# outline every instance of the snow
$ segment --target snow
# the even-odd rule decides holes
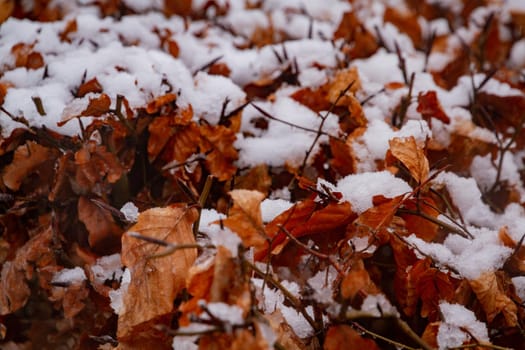
[[[361,311],[365,312],[373,317],[379,317],[388,316],[399,317],[399,313],[395,307],[388,300],[383,294],[379,294],[375,295],[368,295],[363,302],[361,306]]]
[[[437,338],[439,349],[447,349],[461,346],[464,342],[469,340],[473,337],[475,341],[484,342],[490,342],[486,325],[478,320],[473,312],[462,305],[442,302],[439,307],[444,319],[439,326]]]
[[[342,192],[343,200],[350,202],[352,209],[355,213],[360,214],[373,206],[372,200],[375,195],[382,195],[388,198],[392,198],[412,191],[412,189],[406,182],[401,179],[397,178],[388,171],[383,171],[379,172],[371,172],[349,175],[339,181],[336,188],[338,192]]]
[[[215,209],[202,209],[199,224],[199,230],[205,234],[210,238],[212,244],[216,246],[222,246],[226,248],[231,252],[232,256],[238,256],[238,246],[242,242],[239,236],[226,227],[222,228],[218,222],[227,217],[223,214],[218,213]]]
[[[123,266],[122,266],[120,254],[116,253],[111,255],[100,257],[102,258],[97,259],[95,264],[90,267],[94,277],[96,283],[100,284],[104,284],[107,280],[120,280],[123,274]]]
[[[74,284],[79,283],[87,279],[84,270],[80,267],[74,267],[76,268],[69,269],[65,268],[55,273],[52,279],[51,283],[70,284]]]
[[[497,232],[483,228],[468,227],[470,231],[474,235],[474,239],[468,239],[456,234],[449,234],[442,244],[425,242],[413,234],[406,238],[407,242],[415,245],[419,251],[430,257],[439,265],[446,267],[451,267],[460,273],[460,275],[471,280],[477,279],[483,272],[490,271],[494,271],[502,267],[506,260],[512,253],[513,249],[503,246],[498,237]]]
[[[120,211],[128,222],[136,222],[138,218],[139,212],[138,208],[137,208],[133,202],[128,202],[124,204],[120,210]]]
[[[111,307],[117,315],[121,315],[124,311],[124,307],[123,300],[124,296],[127,292],[127,290],[131,281],[131,271],[126,268],[122,275],[120,288],[116,290],[109,291],[110,305]]]
[[[287,200],[281,199],[266,199],[261,202],[261,211],[263,222],[269,222],[271,221],[280,214],[293,206],[293,204]]]

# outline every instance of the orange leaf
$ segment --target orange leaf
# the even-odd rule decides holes
[[[414,233],[420,238],[428,242],[432,242],[437,235],[440,226],[419,215],[415,215],[403,213],[399,216],[405,220],[405,226],[409,234]],[[434,200],[430,197],[421,196],[417,199],[409,199],[403,203],[404,208],[412,211],[416,211],[418,210],[429,217],[437,219],[440,214],[436,207]]]
[[[5,315],[16,311],[25,305],[31,293],[27,282],[34,279],[35,270],[45,266],[55,265],[54,250],[51,246],[54,238],[53,229],[50,227],[34,236],[20,248],[17,251],[14,260],[4,262],[2,266],[0,277],[0,315]]]
[[[217,62],[210,66],[208,70],[208,74],[218,75],[222,76],[229,77],[231,73],[231,71],[227,64],[221,62]]]
[[[0,24],[7,20],[12,13],[14,9],[15,5],[15,1],[13,0],[2,0],[0,3]]]
[[[173,93],[170,93],[163,95],[156,98],[147,104],[146,109],[147,114],[151,114],[159,112],[163,106],[174,103],[177,99],[177,95]]]
[[[109,112],[110,107],[111,103],[111,100],[107,94],[103,93],[98,97],[94,98],[90,98],[87,108],[81,113],[81,116],[87,116],[98,117],[105,114],[105,113]]]
[[[367,294],[372,293],[378,293],[379,291],[370,279],[370,275],[366,269],[362,260],[358,260],[352,265],[352,269],[346,274],[341,283],[340,290],[343,298],[350,299],[354,298],[359,292],[363,292]]]
[[[78,165],[75,169],[75,183],[77,192],[90,191],[102,195],[102,188],[96,187],[104,184],[117,182],[122,176],[125,170],[115,155],[107,151],[105,146],[96,145],[94,142],[90,142],[75,153],[75,165]]]
[[[76,19],[72,19],[67,22],[65,27],[63,31],[59,33],[60,40],[63,42],[65,41],[66,42],[71,43],[71,38],[68,36],[73,33],[76,33],[78,28]]]
[[[412,12],[401,12],[395,8],[387,7],[384,14],[384,21],[389,22],[396,26],[400,31],[408,35],[412,41],[415,47],[421,47],[422,43],[422,31],[418,21],[418,15]]]
[[[335,170],[342,176],[344,176],[355,173],[355,158],[349,145],[349,144],[332,137],[329,138],[330,149],[333,157],[330,161],[330,163]]]
[[[88,238],[89,245],[97,251],[107,253],[114,253],[119,246],[122,230],[115,222],[111,214],[108,210],[101,207],[88,198],[82,196],[79,199],[77,208],[79,220],[85,225],[88,232],[89,233]]]
[[[377,231],[389,225],[393,221],[394,216],[404,200],[404,196],[402,195],[389,199],[380,195],[374,197],[373,200],[374,207],[367,210],[359,216],[355,222],[358,225],[364,226],[373,231]]]
[[[449,276],[435,268],[431,267],[431,261],[428,259],[418,260],[418,261],[407,270],[406,278],[404,280],[405,286],[402,288],[405,290],[404,294],[399,293],[397,297],[402,297],[401,303],[404,313],[409,316],[414,316],[418,303],[421,305],[420,316],[427,318],[431,321],[439,320],[439,302],[442,300],[451,301],[454,297],[455,286]]]
[[[32,141],[29,141],[25,144],[20,146],[15,150],[12,162],[3,169],[2,174],[2,180],[6,187],[14,191],[18,191],[23,182],[28,179],[29,175],[37,171],[39,167],[44,163],[55,157],[55,152],[50,149],[40,145]]]
[[[209,171],[220,181],[225,181],[230,179],[235,173],[237,169],[234,164],[238,157],[237,150],[232,146],[236,139],[235,132],[221,125],[214,126],[212,125],[204,125],[200,127],[201,137],[200,147],[202,152],[207,153],[205,163]]]
[[[84,83],[78,87],[77,94],[78,97],[82,97],[89,93],[102,93],[103,89],[96,77]]]
[[[346,202],[338,203],[329,203],[325,206],[310,199],[297,203],[292,207],[279,215],[276,218],[266,225],[266,233],[272,240],[271,252],[277,255],[288,241],[286,233],[282,232],[281,225],[296,238],[303,236],[324,233],[344,228],[356,217],[352,210],[350,203]],[[262,259],[268,252],[268,248],[266,245],[264,249],[256,253],[256,259]]]
[[[194,248],[178,250],[165,257],[149,259],[150,256],[161,253],[164,248],[124,234],[122,238],[122,262],[131,272],[131,280],[128,288],[123,297],[123,304],[119,314],[117,335],[119,339],[130,340],[137,335],[141,325],[162,317],[173,312],[173,302],[178,294],[185,288],[187,275],[197,256],[197,250]],[[153,208],[143,212],[139,215],[138,222],[127,232],[136,232],[144,236],[165,241],[173,245],[195,244],[192,226],[198,215],[196,209],[180,205],[174,205],[163,208]]]
[[[435,118],[441,121],[446,124],[450,124],[450,119],[444,111],[438,99],[435,91],[431,90],[424,93],[420,92],[418,96],[418,101],[417,112],[421,113],[422,117],[426,120],[430,122],[431,118]]]
[[[391,154],[398,159],[409,171],[412,177],[420,184],[428,178],[429,170],[429,163],[426,157],[423,149],[418,146],[414,137],[410,136],[409,138],[394,138],[389,141]]]
[[[233,205],[228,214],[228,217],[222,221],[224,225],[236,233],[242,239],[243,243],[246,247],[259,247],[264,246],[266,242],[266,238],[261,215],[260,206],[261,201],[266,197],[261,192],[250,190],[243,190],[241,189],[228,192],[233,201]]]
[[[256,190],[265,194],[269,194],[268,193],[272,184],[272,179],[269,174],[269,170],[267,164],[262,164],[251,168],[249,171],[242,175],[235,177],[235,189],[241,189]]]
[[[351,327],[343,324],[344,325],[339,325],[331,326],[328,330],[325,338],[325,342],[323,346],[323,350],[357,349],[376,350],[380,349],[374,340],[362,337],[360,333],[355,330]]]
[[[498,279],[495,272],[487,271],[480,275],[477,279],[469,281],[470,286],[476,295],[486,315],[488,322],[492,322],[496,317],[497,315],[502,314],[505,320],[505,324],[509,327],[517,326],[518,322],[517,311],[517,306],[505,293],[500,283],[498,283]]]

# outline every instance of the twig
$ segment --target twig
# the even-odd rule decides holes
[[[309,253],[319,258],[328,260],[333,267],[337,270],[339,274],[343,276],[344,272],[340,265],[335,260],[333,256],[322,253],[319,252],[313,249],[312,249],[305,244],[300,241],[294,236],[282,225],[278,225],[279,229],[286,234],[288,238],[292,240],[294,243],[298,245]]]
[[[251,105],[258,111],[266,117],[270,119],[299,129],[317,134],[318,130],[313,129],[294,124],[276,117],[272,115],[258,106],[251,102],[250,101],[250,105]],[[329,136],[339,140],[340,138],[336,136],[331,135],[328,133],[321,131],[321,134]]]
[[[317,324],[307,312],[301,301],[294,296],[278,281],[267,275],[266,273],[250,262],[244,259],[244,262],[248,268],[261,277],[268,281],[273,286],[281,291],[285,297],[293,306],[297,311],[299,311],[314,330],[318,330]]]

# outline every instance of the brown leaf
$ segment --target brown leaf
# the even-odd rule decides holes
[[[89,290],[86,286],[85,281],[73,283],[67,286],[54,286],[51,290],[51,294],[48,300],[55,302],[61,302],[62,308],[64,312],[64,316],[68,319],[72,319],[74,317],[84,309],[85,305],[85,300],[89,295]]]
[[[2,180],[6,187],[14,191],[19,190],[23,182],[33,173],[38,171],[39,166],[46,162],[51,158],[55,157],[56,153],[50,149],[34,142],[35,141],[29,141],[25,144],[20,146],[15,150],[12,162],[3,169],[2,174]]]
[[[207,153],[205,164],[209,171],[220,181],[226,181],[233,177],[237,169],[234,163],[238,158],[238,151],[232,146],[236,139],[235,132],[221,125],[214,126],[210,125],[203,125],[200,127],[201,137],[200,147],[202,152]]]
[[[331,166],[342,176],[346,176],[355,172],[355,168],[354,165],[355,161],[353,153],[351,148],[349,144],[338,139],[330,137],[329,142],[331,152],[333,157],[330,161]]]
[[[107,184],[111,184],[117,182],[122,176],[125,170],[115,155],[107,151],[105,146],[96,145],[94,142],[88,142],[84,147],[76,152],[74,158],[74,162],[76,166],[73,186],[76,193],[83,193],[90,192],[105,196],[104,190]]]
[[[172,15],[187,16],[191,14],[192,8],[192,0],[180,0],[176,1],[168,0],[164,0],[164,13],[169,16]]]
[[[49,228],[38,233],[27,242],[17,251],[14,259],[3,264],[0,276],[0,315],[5,315],[14,312],[24,306],[28,299],[31,292],[28,285],[28,281],[34,278],[35,271],[44,266],[55,265],[54,248],[51,247],[53,239],[53,231],[50,226]]]
[[[153,114],[159,112],[163,106],[170,104],[172,104],[176,101],[177,97],[177,95],[173,93],[170,93],[163,95],[156,98],[147,104],[146,108],[146,112],[149,114]]]
[[[121,236],[123,231],[115,222],[110,212],[98,205],[88,198],[82,196],[79,199],[77,208],[79,220],[85,225],[88,232],[89,233],[88,238],[89,245],[97,251],[109,254],[114,253],[119,246]]]
[[[345,228],[356,216],[348,202],[336,203],[329,203],[325,205],[315,202],[312,198],[298,203],[292,207],[279,215],[276,218],[266,225],[266,233],[272,240],[272,244],[270,252],[278,255],[288,240],[287,235],[282,231],[281,226],[285,228],[290,234],[297,238],[307,235],[311,235],[333,231]],[[261,259],[265,257],[268,252],[268,247],[266,244],[263,249],[256,253],[256,259]]]
[[[349,106],[351,103],[351,99],[358,90],[361,89],[361,84],[358,71],[356,67],[352,67],[347,69],[342,70],[338,70],[334,77],[330,81],[326,87],[327,89],[327,99],[331,104],[335,104],[337,101],[337,106]],[[340,94],[350,86],[350,88],[345,96],[341,97],[340,98]]]
[[[83,116],[87,116],[98,117],[103,115],[109,112],[110,107],[111,103],[111,100],[107,94],[104,93],[99,96],[95,98],[90,98],[88,105],[85,110],[80,114]]]
[[[351,269],[344,277],[341,283],[340,290],[342,296],[346,299],[353,299],[360,291],[367,294],[374,293],[380,292],[370,279],[370,275],[366,269],[362,260],[358,260],[353,264]]]
[[[489,323],[493,321],[500,313],[503,316],[506,326],[511,327],[517,326],[518,322],[517,311],[517,306],[505,293],[495,273],[491,271],[488,271],[483,273],[476,279],[468,281],[471,287],[480,302]]]
[[[439,225],[430,221],[424,217],[422,215],[425,215],[431,218],[437,219],[440,214],[434,201],[431,197],[422,196],[417,199],[409,199],[404,202],[403,207],[414,212],[420,211],[421,215],[415,215],[404,213],[400,214],[399,216],[404,219],[406,229],[408,234],[415,233],[420,238],[428,242],[433,241],[437,236],[439,229]]]
[[[85,82],[78,87],[77,94],[78,97],[82,97],[89,93],[102,93],[103,89],[96,77],[90,80],[86,82]]]
[[[368,57],[377,51],[378,47],[377,41],[371,33],[367,31],[364,25],[358,19],[354,11],[350,11],[343,14],[340,24],[334,33],[333,40],[343,38],[349,43],[354,44],[349,46],[346,50],[347,55],[351,58],[359,58]]]
[[[394,138],[389,141],[390,151],[394,157],[396,157],[409,171],[411,176],[420,184],[428,178],[429,170],[429,163],[423,149],[418,146],[414,137],[410,136],[409,138]]]
[[[421,113],[422,117],[430,123],[432,118],[436,118],[446,124],[450,124],[450,119],[444,111],[438,99],[435,91],[431,90],[424,93],[420,92],[418,96],[418,101],[417,112]]]
[[[399,31],[408,35],[412,41],[415,47],[421,47],[423,42],[422,37],[422,31],[418,21],[418,14],[411,12],[402,12],[396,9],[391,7],[387,7],[384,13],[384,21],[391,23],[399,29]]]
[[[15,63],[16,67],[24,67],[30,69],[37,69],[43,67],[44,63],[43,56],[38,52],[33,51],[34,44],[19,43],[14,45],[11,49],[11,53],[15,56]]]
[[[162,253],[163,247],[134,238],[125,234],[122,238],[122,262],[131,272],[131,280],[127,291],[123,297],[123,305],[119,314],[117,335],[119,339],[130,340],[137,335],[135,331],[140,329],[141,325],[170,314],[173,310],[173,302],[178,294],[185,288],[187,275],[197,256],[197,252],[195,248],[177,250],[168,256],[150,259],[151,255]],[[165,241],[173,245],[195,244],[192,226],[198,215],[196,209],[180,205],[174,205],[163,208],[153,208],[143,212],[139,215],[138,222],[127,232],[136,232],[144,236]]]
[[[71,38],[69,37],[71,33],[76,33],[78,28],[76,19],[72,19],[67,22],[65,27],[63,31],[59,33],[60,41],[65,42],[71,43]]]
[[[228,217],[221,222],[233,231],[242,239],[243,243],[246,247],[253,247],[260,248],[266,244],[266,238],[260,208],[260,203],[266,197],[263,193],[256,191],[239,189],[228,192],[233,201],[233,205],[228,214]]]
[[[240,189],[255,190],[265,194],[265,195],[269,193],[270,188],[272,184],[272,179],[269,174],[269,170],[267,164],[262,164],[251,168],[244,174],[235,177],[235,189]]]
[[[210,66],[208,70],[208,74],[224,76],[225,77],[229,77],[231,73],[231,71],[227,64],[221,62],[217,62]]]
[[[14,0],[0,0],[0,24],[2,23],[9,18],[13,11],[14,10],[15,2]]]
[[[441,300],[451,301],[454,297],[455,287],[448,275],[431,266],[431,262],[429,259],[419,260],[408,272],[409,284],[414,287],[414,293],[417,299],[421,300],[421,305],[420,316],[427,318],[431,321],[439,320],[439,304]]]
[[[337,325],[331,326],[328,330],[325,338],[325,342],[323,346],[323,350],[357,349],[378,350],[380,349],[374,340],[362,337],[360,333],[355,330],[350,326],[342,324],[343,325]]]

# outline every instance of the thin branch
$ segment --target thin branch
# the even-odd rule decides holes
[[[313,329],[317,331],[318,327],[316,323],[312,318],[307,312],[301,301],[293,295],[278,281],[269,276],[263,271],[249,261],[244,260],[244,262],[248,268],[261,277],[268,281],[269,283],[282,292],[285,297],[293,306],[298,312],[300,312]]]

